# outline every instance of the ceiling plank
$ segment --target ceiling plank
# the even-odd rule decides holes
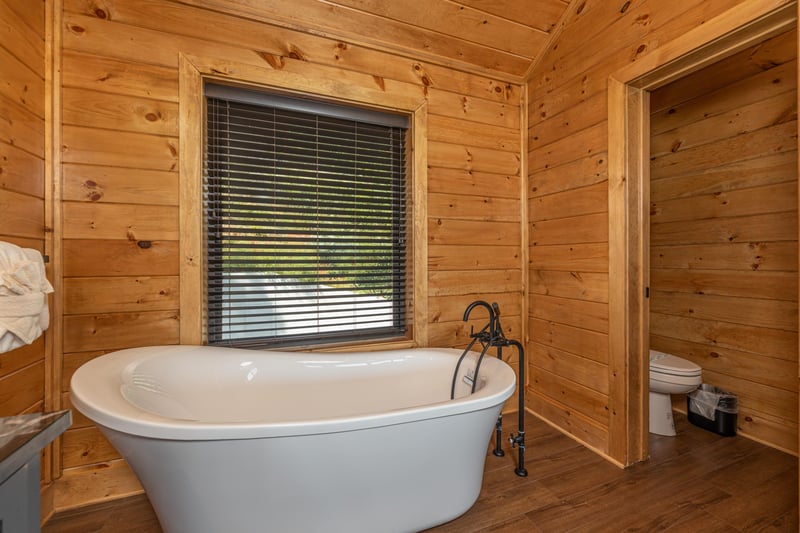
[[[569,4],[569,0],[539,0],[531,1],[509,0],[456,0],[457,3],[519,23],[548,33],[553,29],[564,13]]]
[[[528,59],[535,57],[548,38],[547,32],[481,11],[447,0],[407,0],[403,2],[387,2],[383,0],[328,0],[331,3],[432,31],[506,52],[522,56]]]

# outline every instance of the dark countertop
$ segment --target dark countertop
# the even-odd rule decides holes
[[[0,417],[0,483],[4,482],[21,467],[39,454],[41,450],[67,429],[71,423],[71,413],[68,409],[49,413],[38,413],[5,417]]]

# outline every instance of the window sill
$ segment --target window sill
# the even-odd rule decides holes
[[[396,340],[377,341],[355,344],[343,344],[317,345],[295,348],[297,350],[301,350],[315,352],[328,352],[332,353],[347,352],[361,352],[402,349],[407,349],[417,347],[417,343],[412,339],[394,339]]]

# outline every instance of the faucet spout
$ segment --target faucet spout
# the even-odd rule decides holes
[[[481,306],[486,308],[489,313],[490,323],[494,323],[495,317],[495,309],[487,302],[482,300],[478,300],[471,303],[466,309],[464,313],[463,320],[465,322],[467,322],[472,311],[476,307]]]

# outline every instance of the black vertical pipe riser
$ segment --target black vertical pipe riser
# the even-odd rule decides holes
[[[519,415],[518,430],[518,434],[511,437],[512,447],[516,444],[519,448],[518,453],[518,465],[515,471],[516,475],[523,477],[527,477],[528,473],[524,465],[525,437],[524,421],[525,409],[524,411],[525,404],[524,400],[525,392],[525,358],[524,349],[522,345],[519,341],[513,340],[508,342],[517,348],[519,357],[519,374],[518,397],[518,411]]]

